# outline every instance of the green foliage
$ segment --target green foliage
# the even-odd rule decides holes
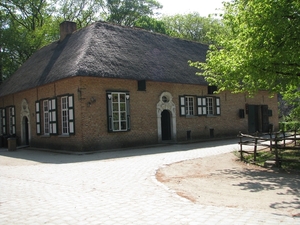
[[[164,16],[162,19],[170,36],[198,42],[209,44],[213,43],[212,38],[208,36],[208,32],[213,36],[221,30],[222,28],[220,21],[209,17],[201,17],[198,13],[194,12],[196,13],[192,13],[184,15],[178,14],[171,16]]]
[[[151,16],[154,14],[154,10],[158,9],[163,7],[155,0],[106,0],[106,3],[104,7],[107,15],[106,21],[127,26],[133,26],[136,21],[140,18],[144,16]]]
[[[293,131],[297,130],[296,131],[300,130],[300,121],[289,121],[285,122],[281,122],[279,123],[280,129],[280,130],[285,132],[288,131]]]
[[[101,11],[104,4],[103,0],[59,0],[57,5],[56,14],[60,22],[67,21],[69,21],[76,22],[77,26],[77,28],[81,28],[85,27],[98,19],[99,16],[101,16]]]
[[[267,90],[274,93],[297,92],[300,82],[300,60],[299,56],[300,48],[300,1],[282,0],[237,0],[225,4],[225,13],[223,16],[223,21],[224,29],[214,37],[215,44],[211,45],[205,63],[195,62],[190,64],[202,70],[198,73],[203,75],[210,84],[218,86],[220,90],[229,90],[233,92],[246,92],[253,93],[262,89]]]
[[[138,27],[154,32],[163,34],[167,34],[167,30],[165,25],[164,22],[161,21],[147,16],[142,16],[136,21],[135,21],[133,25],[136,27]]]

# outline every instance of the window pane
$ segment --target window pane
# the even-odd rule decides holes
[[[118,94],[112,94],[112,102],[118,102]]]
[[[120,103],[120,111],[125,111],[126,110],[125,103]]]
[[[123,112],[121,114],[121,120],[126,120],[126,114],[127,113]]]
[[[113,103],[113,111],[118,111],[119,110],[118,107],[118,103]]]
[[[126,128],[126,122],[124,121],[125,122],[121,122],[121,128],[122,130],[126,130],[127,126]]]
[[[114,122],[113,125],[113,130],[118,131],[119,129],[119,122]]]
[[[125,96],[126,98],[125,94],[120,94],[120,102],[125,102]]]
[[[118,121],[119,119],[119,113],[118,112],[114,112],[113,115],[113,121]]]

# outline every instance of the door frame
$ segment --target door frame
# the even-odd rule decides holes
[[[177,133],[176,128],[176,107],[173,101],[171,100],[173,99],[172,95],[168,92],[164,92],[160,95],[159,100],[159,101],[157,104],[157,126],[158,138],[158,142],[162,142],[162,135],[161,118],[162,118],[161,114],[164,110],[168,110],[170,114],[170,118],[171,134],[171,139],[172,141],[176,141],[177,138],[176,137]]]
[[[31,138],[30,113],[27,100],[25,99],[23,99],[21,105],[20,121],[21,133],[21,144],[24,145],[30,145]],[[24,123],[26,123],[26,119],[24,118],[27,118],[27,124]],[[25,142],[29,141],[28,142],[28,143]],[[28,136],[28,141],[27,139]]]

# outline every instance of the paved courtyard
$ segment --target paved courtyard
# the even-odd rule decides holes
[[[80,155],[63,154],[25,149],[20,149],[14,152],[10,152],[0,148],[0,224],[26,224],[30,225],[51,224],[90,224],[164,224],[168,225],[187,224],[274,224],[300,224],[300,218],[280,215],[280,211],[276,214],[243,209],[207,206],[195,204],[179,196],[155,180],[155,171],[163,165],[179,161],[229,152],[238,149],[237,139],[204,143],[182,144],[109,152]]]

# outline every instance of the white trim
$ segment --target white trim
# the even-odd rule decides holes
[[[170,112],[171,120],[171,137],[172,141],[176,141],[177,137],[176,122],[176,107],[173,101],[172,100],[173,97],[172,96],[169,92],[164,92],[160,95],[159,100],[159,101],[157,104],[157,124],[158,138],[158,142],[160,142],[162,141],[162,137],[161,118],[161,114],[164,110],[168,110]],[[164,95],[166,98],[167,96],[168,102],[164,102],[163,99]]]

